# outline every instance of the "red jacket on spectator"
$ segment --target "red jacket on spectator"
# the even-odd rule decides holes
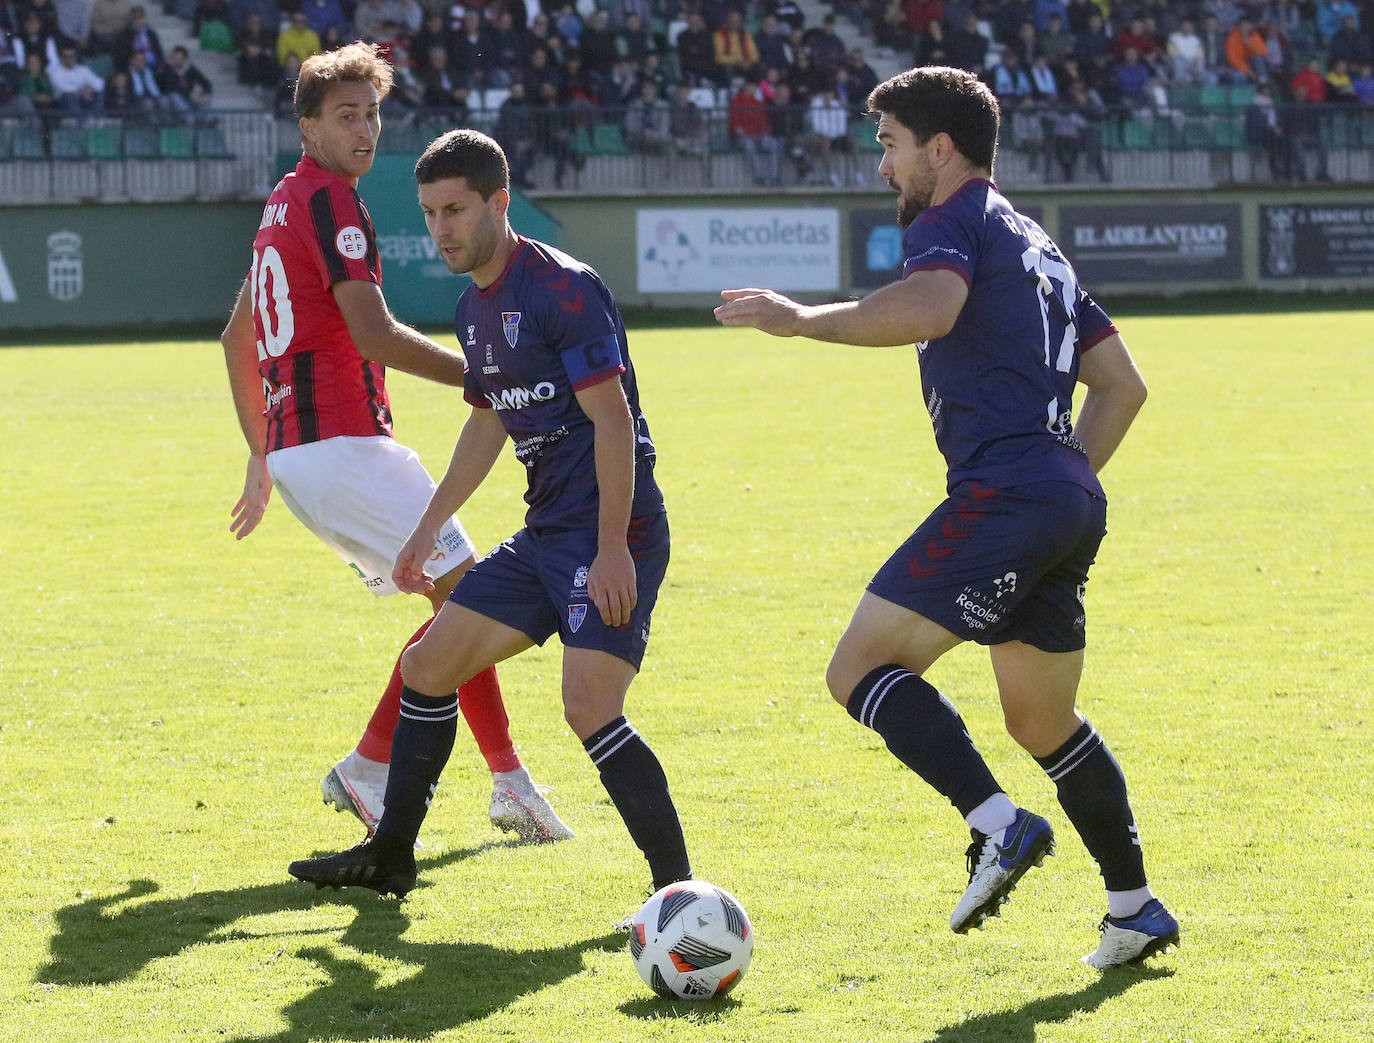
[[[1132,22],[1118,33],[1114,42],[1114,56],[1118,62],[1123,61],[1128,48],[1134,47],[1142,60],[1148,61],[1157,56],[1162,49],[1160,43],[1153,37],[1144,31],[1143,23],[1137,20]]]
[[[1318,64],[1314,62],[1302,68],[1292,79],[1290,85],[1295,97],[1299,87],[1305,90],[1306,100],[1314,102],[1325,102],[1327,97],[1327,83],[1321,71],[1311,66]]]
[[[930,20],[944,22],[943,0],[904,0],[903,7],[906,18],[905,24],[908,31],[915,33],[925,33]]]
[[[758,95],[756,83],[746,82],[741,89],[730,101],[728,111],[728,123],[731,134],[756,138],[769,134],[770,130],[769,116],[764,102]]]

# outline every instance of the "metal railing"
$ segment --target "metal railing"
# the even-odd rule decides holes
[[[729,110],[719,106],[646,119],[635,109],[581,106],[558,109],[403,110],[388,112],[380,147],[385,152],[416,155],[433,137],[457,125],[491,132],[504,146],[519,186],[535,195],[736,192],[890,191],[875,174],[881,152],[868,119],[850,118],[818,134],[806,106],[769,110],[769,133],[752,141],[732,131]],[[1005,114],[997,164],[998,182],[1010,189],[1038,186],[1195,187],[1321,180],[1351,183],[1374,181],[1374,107],[1343,104],[1277,106],[1273,112],[1226,97],[1223,103],[1082,109],[1028,103]],[[0,118],[0,205],[92,201],[121,202],[265,198],[274,183],[278,154],[299,148],[297,122],[260,111],[216,111],[184,116],[29,116]]]

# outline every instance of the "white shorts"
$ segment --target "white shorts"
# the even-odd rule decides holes
[[[415,452],[385,436],[341,436],[269,452],[266,458],[269,473],[283,502],[301,522],[346,561],[375,595],[382,596],[399,592],[392,579],[392,570],[398,553],[428,505],[436,486]],[[475,556],[475,547],[455,516],[445,523],[425,571],[437,579]]]

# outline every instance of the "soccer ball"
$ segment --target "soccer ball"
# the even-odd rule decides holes
[[[750,964],[755,938],[748,916],[736,898],[723,889],[703,881],[685,881],[666,886],[654,894],[632,918],[629,953],[642,979],[660,996],[671,999],[707,999],[725,994],[739,982]]]

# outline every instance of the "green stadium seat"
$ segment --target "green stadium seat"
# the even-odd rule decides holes
[[[158,154],[158,136],[155,128],[146,126],[126,126],[124,137],[124,152],[126,157],[139,159],[150,158],[156,158]]]
[[[42,131],[35,127],[20,127],[14,133],[12,155],[18,159],[47,159],[47,154]]]
[[[1203,148],[1209,148],[1213,145],[1209,119],[1192,117],[1187,119],[1182,128],[1182,147],[1194,149]]]
[[[1235,109],[1243,109],[1249,106],[1254,100],[1255,92],[1254,86],[1247,84],[1235,84],[1227,87],[1227,101],[1230,108]]]
[[[158,154],[164,158],[177,159],[189,159],[194,157],[192,132],[189,127],[181,126],[162,127],[158,133]]]
[[[1214,146],[1221,148],[1234,149],[1246,147],[1243,118],[1216,117],[1213,122],[1212,129],[1212,139]]]
[[[198,128],[195,133],[195,149],[196,155],[202,158],[229,158],[233,155],[230,150],[223,130],[217,127]]]
[[[85,133],[85,152],[91,159],[117,159],[121,156],[120,127],[113,125],[98,125],[88,127]]]
[[[876,128],[875,123],[865,119],[856,119],[849,122],[849,136],[857,145],[860,150],[878,153],[883,152],[883,145],[875,138]]]
[[[1125,149],[1150,149],[1154,147],[1154,129],[1152,125],[1143,121],[1128,119],[1121,125],[1122,144]]]
[[[1346,114],[1337,112],[1322,115],[1319,124],[1329,147],[1338,148],[1348,148],[1356,143],[1356,137],[1352,130],[1350,119]]]
[[[85,132],[81,128],[71,127],[57,127],[52,130],[50,140],[50,151],[53,158],[58,159],[78,160],[86,158]]]
[[[1363,145],[1367,147],[1374,147],[1374,114],[1366,112],[1357,117]]]
[[[1195,85],[1181,84],[1174,84],[1167,87],[1168,104],[1172,108],[1187,113],[1192,113],[1200,107],[1201,101],[1201,88]]]
[[[571,145],[575,152],[585,155],[594,151],[590,133],[585,125],[579,124],[575,129],[571,141]]]
[[[1199,104],[1203,109],[1214,110],[1223,109],[1228,106],[1228,97],[1227,88],[1222,85],[1204,85],[1199,91]]]
[[[631,151],[625,142],[621,128],[617,123],[597,123],[593,125],[591,138],[592,144],[592,153],[604,155],[626,155]]]
[[[114,73],[114,58],[108,54],[91,54],[83,60],[89,69],[103,80],[107,79]]]

